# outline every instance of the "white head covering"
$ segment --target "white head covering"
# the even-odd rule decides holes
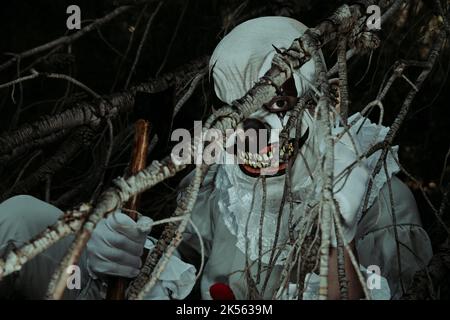
[[[210,68],[214,81],[216,95],[219,99],[228,104],[235,100],[240,98],[270,69],[272,60],[276,52],[275,47],[279,49],[288,49],[294,40],[303,34],[307,27],[298,21],[291,18],[274,16],[253,19],[240,24],[221,40],[214,51],[210,61]],[[315,73],[314,62],[311,60],[294,72],[294,79],[298,95],[301,96],[307,88],[307,81],[313,82]]]

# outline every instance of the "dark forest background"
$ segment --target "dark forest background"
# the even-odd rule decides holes
[[[296,18],[308,26],[314,26],[327,17],[341,4],[349,1],[273,0],[222,1],[216,0],[166,0],[154,17],[134,71],[127,87],[127,81],[147,24],[160,2],[149,1],[122,14],[70,44],[27,58],[0,72],[0,85],[17,78],[29,75],[32,68],[41,73],[56,73],[69,75],[102,96],[129,91],[135,84],[168,82],[173,91],[171,103],[176,103],[187,91],[194,77],[200,72],[204,72],[208,57],[222,37],[237,24],[254,17],[270,15],[284,15]],[[113,134],[105,120],[83,131],[73,126],[66,130],[59,130],[46,142],[31,139],[30,146],[22,145],[23,151],[13,155],[0,154],[0,200],[23,192],[48,201],[64,210],[82,201],[88,201],[111,183],[112,179],[125,173],[131,152],[133,129],[133,113],[128,111],[111,118]],[[448,197],[450,177],[450,81],[448,77],[450,65],[450,53],[447,42],[431,74],[415,99],[411,109],[395,141],[400,147],[400,160],[407,172],[399,175],[413,190],[425,225],[437,252],[449,234],[438,221],[436,214],[449,226],[450,220]],[[381,46],[373,52],[358,56],[349,61],[351,113],[360,110],[375,97],[381,85],[397,60],[425,60],[439,24],[433,16],[435,9],[431,1],[410,0],[408,6],[383,25],[380,32]],[[76,4],[81,8],[82,27],[114,10],[126,1],[88,0],[83,1],[49,0],[30,1],[18,0],[5,0],[0,5],[0,64],[10,59],[12,55],[39,46],[63,35],[75,33],[66,29],[67,5]],[[17,128],[40,119],[44,116],[55,115],[85,102],[97,103],[86,91],[65,80],[39,77],[0,90],[0,137],[11,137]],[[200,120],[209,114],[214,101],[207,74],[199,83],[174,120],[172,128],[192,128],[194,120]],[[174,208],[175,188],[183,175],[178,175],[147,192],[142,198],[142,212],[156,219],[170,214]],[[410,87],[406,80],[399,79],[384,101],[385,116],[383,124],[388,126],[393,122]],[[330,68],[336,61],[336,44],[332,43],[323,49]],[[150,159],[161,158],[169,146],[159,143],[149,155]],[[449,298],[446,288],[449,280],[448,271],[442,282],[442,290],[435,291],[434,298]],[[408,79],[415,79],[421,69],[411,68],[406,71]],[[78,146],[67,156],[68,143]],[[450,2],[441,1],[445,10]],[[163,115],[165,106],[158,105]],[[450,266],[448,259],[442,270]]]

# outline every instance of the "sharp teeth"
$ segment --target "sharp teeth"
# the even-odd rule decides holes
[[[270,167],[271,163],[271,159],[275,156],[273,156],[273,152],[269,151],[268,153],[261,155],[257,153],[254,153],[241,151],[240,150],[239,155],[242,160],[244,164],[250,166],[254,168],[263,168]]]
[[[166,166],[164,167],[163,168],[164,175],[168,176],[169,174],[170,176],[170,171],[169,170]]]

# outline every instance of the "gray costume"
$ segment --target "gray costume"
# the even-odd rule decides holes
[[[342,212],[345,241],[355,241],[358,257],[363,269],[376,264],[379,268],[384,281],[381,289],[371,290],[372,297],[376,299],[398,298],[402,295],[401,285],[407,289],[415,272],[427,264],[432,255],[430,242],[421,225],[415,201],[410,191],[395,175],[399,170],[394,157],[399,148],[395,147],[388,158],[388,175],[381,173],[374,177],[374,186],[369,199],[370,210],[362,217],[361,204],[369,176],[379,153],[361,161],[349,173],[346,180],[337,184],[334,194]],[[246,255],[251,265],[250,273],[254,276],[258,273],[257,265],[250,262],[257,260],[259,250],[258,235],[262,235],[262,263],[267,265],[274,240],[274,232],[285,176],[267,178],[267,201],[263,226],[260,231],[261,187],[257,179],[244,175],[236,164],[212,166],[201,188],[198,199],[192,213],[192,221],[197,227],[205,245],[206,264],[202,274],[200,287],[202,299],[211,299],[209,289],[216,282],[228,283],[237,299],[246,299],[249,295],[245,277]],[[243,95],[268,70],[275,51],[272,45],[284,49],[307,28],[293,19],[279,17],[265,17],[248,21],[237,27],[220,42],[210,60],[217,96],[228,105]],[[19,247],[57,219],[62,211],[32,197],[19,196],[0,203],[0,250],[4,252],[12,247]],[[29,262],[19,273],[0,283],[0,296],[13,293],[13,289],[27,298],[39,298],[43,296],[52,272],[56,267],[73,237],[68,237]],[[307,161],[314,174],[324,149],[322,133],[315,127],[315,114],[304,113],[301,127],[310,129],[310,137],[302,150],[305,159],[296,159],[292,173],[293,197],[295,218],[301,218],[309,201],[314,200],[320,190],[311,190],[313,176],[309,176],[303,161]],[[361,154],[385,137],[388,128],[372,123],[358,113],[349,118],[349,123],[356,120],[356,125],[335,144],[335,168],[336,176]],[[169,295],[182,299],[188,294],[194,285],[195,269],[174,256],[157,287],[145,297],[149,299],[167,299]],[[66,298],[102,298],[105,287],[101,278],[89,272],[86,253],[80,259],[82,275],[82,290],[66,290]],[[289,254],[290,246],[285,246],[276,260],[263,298],[295,299],[295,294],[282,294],[278,292],[283,261]],[[294,73],[295,86],[299,97],[314,83],[314,63],[310,61]],[[200,254],[200,243],[194,228],[188,228],[179,250],[182,258],[189,258],[195,250]],[[276,115],[259,110],[252,117],[264,120],[274,128],[285,125]],[[303,299],[317,298],[317,275],[309,274]],[[284,207],[279,243],[285,242],[287,237],[287,224],[290,216]],[[391,207],[387,185],[390,181],[395,201]],[[341,134],[343,129],[337,123],[332,135]],[[189,180],[189,175],[180,186],[182,190]],[[394,227],[393,214],[397,220]],[[335,238],[331,243],[336,246]],[[266,274],[262,271],[262,280]]]

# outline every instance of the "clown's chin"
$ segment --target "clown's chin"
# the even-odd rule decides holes
[[[284,175],[289,162],[294,163],[295,160],[294,155],[295,144],[298,143],[298,150],[300,150],[307,140],[309,135],[309,127],[299,140],[294,139],[290,139],[286,147],[280,150],[274,145],[270,144],[265,148],[256,154],[249,152],[242,152],[238,153],[238,157],[240,161],[239,168],[245,174],[252,177],[257,177],[261,176],[272,177]],[[279,161],[274,160],[274,156],[275,152],[279,152]]]

